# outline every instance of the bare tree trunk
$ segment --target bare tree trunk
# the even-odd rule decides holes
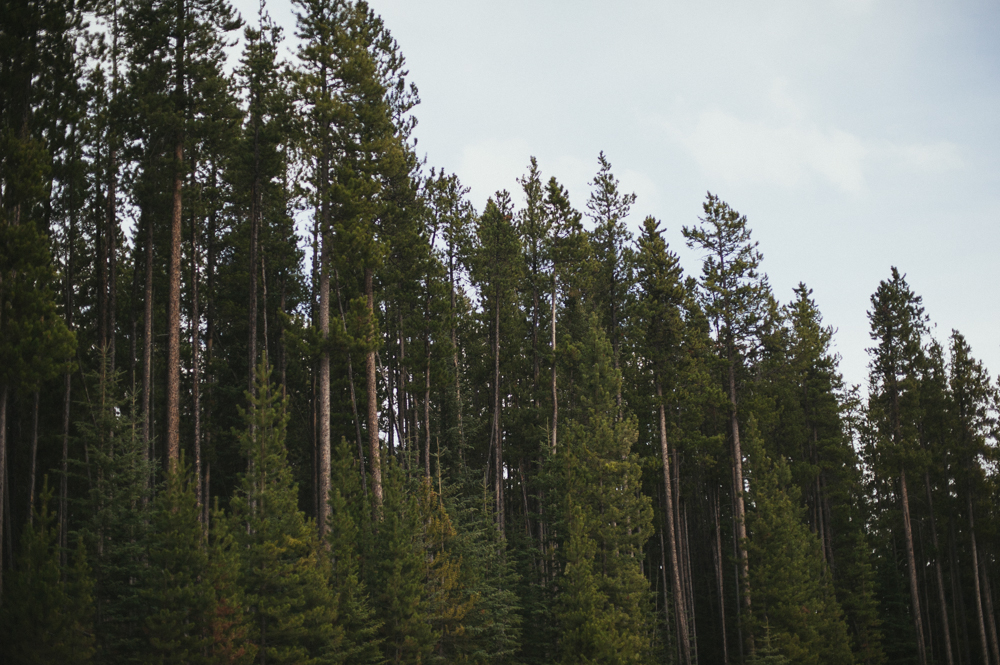
[[[0,599],[2,599],[3,585],[3,547],[5,504],[7,474],[6,470],[7,450],[7,420],[8,386],[5,382],[0,388]]]
[[[191,341],[192,345],[192,390],[193,410],[194,468],[196,483],[196,499],[199,509],[203,504],[202,479],[201,428],[200,392],[200,333],[199,294],[198,286],[199,280],[199,266],[196,217],[192,215],[191,245],[192,249],[192,275],[191,279],[192,299]]]
[[[989,665],[990,661],[985,624],[981,586],[978,550],[976,540],[971,490],[967,494],[967,502],[972,561],[972,566],[974,582],[974,600],[977,616],[977,624],[979,631],[984,665]]]
[[[183,134],[178,130],[174,147],[172,212],[170,229],[171,247],[168,274],[168,300],[167,315],[166,446],[168,469],[174,471],[178,466],[180,449],[180,305],[181,271],[182,201],[182,189],[184,161],[184,145]],[[181,29],[178,34],[175,51],[176,95],[176,111],[183,116],[184,91],[184,67],[185,33]],[[183,25],[186,11],[183,0],[178,5],[177,26]]]
[[[70,421],[71,391],[71,375],[68,369],[64,375],[63,429],[59,504],[59,543],[61,550],[61,562],[64,566],[66,562],[68,519],[67,509],[68,481],[68,456]]]
[[[33,413],[30,470],[28,505],[28,523],[33,525],[35,499],[36,471],[38,440],[39,403],[40,395],[39,389],[35,388],[33,395]]]
[[[319,375],[319,391],[318,426],[319,434],[318,454],[319,460],[318,524],[321,541],[326,538],[330,509],[328,500],[331,478],[331,438],[330,425],[331,407],[330,384],[330,351],[328,347],[330,328],[329,319],[330,269],[328,221],[324,221],[322,236],[323,245],[321,254],[319,306],[319,325],[324,345],[320,360]],[[326,217],[326,204],[324,204],[324,217]]]
[[[941,610],[942,626],[946,658],[948,665],[953,665],[954,661],[953,656],[948,614],[940,556],[940,552],[933,506],[931,487],[929,473],[925,470],[924,479],[929,511],[932,540],[935,556],[935,567],[938,592],[938,600]]]
[[[749,571],[748,554],[746,542],[747,536],[745,518],[744,487],[744,479],[742,469],[742,457],[739,427],[737,415],[737,397],[736,393],[734,360],[730,354],[728,372],[730,407],[730,423],[733,441],[734,504],[736,510],[735,521],[740,570],[740,581],[742,585],[742,594],[744,610],[749,613],[751,605],[751,596],[749,584]],[[752,644],[753,638],[750,634],[747,639]]]
[[[666,424],[665,409],[662,403],[662,388],[657,382],[657,396],[660,400],[659,409],[659,428],[666,500],[666,526],[671,564],[671,579],[678,619],[678,637],[681,647],[682,661],[683,665],[690,665],[691,657],[687,618],[685,593],[681,583],[674,512],[673,492],[669,458]]]
[[[729,661],[725,606],[724,585],[722,562],[721,520],[718,493],[718,489],[714,489],[711,494],[715,533],[713,552],[713,562],[715,570],[716,584],[720,611],[721,643],[723,654],[723,665],[728,665]]]
[[[150,457],[150,448],[152,441],[152,431],[151,427],[152,419],[152,357],[153,335],[153,233],[152,220],[147,216],[145,221],[147,233],[146,246],[146,256],[144,294],[144,328],[143,351],[143,436],[145,444],[143,456],[144,461],[148,461]]]
[[[905,469],[900,468],[900,476],[901,498],[903,515],[905,542],[911,593],[911,600],[917,641],[918,661],[920,665],[926,665],[927,661],[923,629],[923,623],[920,602],[911,522]]]
[[[499,355],[500,317],[500,309],[499,292],[497,292],[494,303],[495,314],[494,319],[494,338],[493,342],[494,370],[493,384],[494,398],[493,433],[495,460],[495,507],[498,526],[501,538],[505,538],[503,504],[503,482],[501,409]]]
[[[369,442],[370,468],[372,479],[376,518],[381,519],[383,500],[383,493],[381,473],[381,463],[379,437],[378,410],[376,383],[376,373],[375,342],[374,335],[375,327],[373,277],[372,269],[366,266],[364,272],[364,287],[367,303],[369,334],[366,363],[367,419]]]
[[[558,277],[553,272],[553,286],[551,302],[551,346],[553,358],[552,363],[551,392],[552,390],[552,423],[551,446],[552,454],[555,455],[557,448],[558,412],[557,371],[556,346],[556,300],[558,281]]]
[[[981,568],[981,579],[983,583],[983,595],[985,599],[985,620],[992,650],[995,662],[1000,663],[1000,645],[998,641],[990,582],[985,558],[980,558],[979,564]]]
[[[431,369],[430,335],[429,330],[425,332],[425,367],[424,414],[424,418],[425,440],[424,444],[425,456],[425,475],[429,481],[431,474],[430,445],[431,434],[430,427],[430,403],[431,381],[430,371]]]
[[[366,463],[360,425],[353,374],[352,354],[348,350],[347,357],[347,363],[349,391],[356,434],[356,440],[360,465],[361,477],[364,494],[367,496],[367,491]],[[335,287],[341,319],[343,332],[347,336],[347,331],[345,311],[343,306],[339,282],[339,272],[334,268]]]

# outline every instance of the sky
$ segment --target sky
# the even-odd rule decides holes
[[[545,179],[553,175],[568,188],[575,207],[584,211],[599,152],[604,151],[624,189],[638,196],[628,223],[635,232],[648,214],[660,220],[687,273],[698,275],[702,257],[686,246],[680,228],[696,224],[709,190],[745,216],[764,256],[763,267],[780,302],[789,302],[799,281],[809,285],[826,324],[836,328],[834,342],[847,383],[866,385],[870,296],[895,265],[924,302],[934,337],[946,346],[953,328],[961,332],[993,374],[1000,370],[1000,339],[998,335],[1000,216],[1000,5],[994,1],[859,0],[723,2],[684,2],[625,0],[370,0],[400,46],[419,91],[417,150],[428,164],[458,174],[478,210],[497,189],[514,190],[534,155]],[[294,19],[288,2],[272,3],[268,9],[293,40]],[[238,0],[235,5],[249,21],[256,21],[257,1]]]

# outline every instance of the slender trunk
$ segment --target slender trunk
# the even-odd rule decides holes
[[[319,325],[323,343],[323,349],[321,354],[318,380],[319,384],[318,432],[319,436],[318,451],[319,463],[318,524],[321,541],[326,538],[330,509],[328,500],[331,478],[331,440],[330,423],[331,407],[330,384],[329,316],[330,270],[328,223],[324,222],[322,237],[322,264],[320,269],[319,318]]]
[[[68,456],[70,421],[71,389],[71,374],[68,369],[64,375],[63,428],[59,504],[59,542],[61,550],[61,562],[64,566],[66,562],[68,520],[67,509],[68,479]]]
[[[184,140],[182,131],[178,129],[174,146],[172,211],[170,234],[170,259],[168,271],[167,341],[166,422],[166,449],[168,468],[172,471],[176,469],[179,461],[180,447],[180,305],[181,271],[182,201],[182,187],[184,163]],[[175,50],[176,98],[178,121],[182,120],[184,113],[184,68],[185,30],[179,29]],[[182,0],[178,5],[178,28],[185,23],[185,4]]]
[[[905,543],[908,566],[912,608],[917,641],[918,661],[920,665],[926,665],[927,661],[923,629],[923,623],[919,595],[914,547],[905,470],[900,468],[900,477],[901,497],[903,516]]]
[[[347,363],[349,390],[356,434],[356,438],[363,490],[367,497],[366,463],[362,439],[353,374],[352,354],[348,350],[347,357]],[[334,269],[335,287],[341,319],[343,332],[347,338],[347,331],[345,311],[343,306],[339,282],[339,272]]]
[[[381,519],[383,496],[379,434],[376,382],[376,364],[375,351],[376,341],[374,337],[375,325],[373,283],[373,273],[371,268],[366,266],[364,272],[364,287],[367,304],[368,324],[368,341],[366,357],[367,420],[369,441],[370,469],[372,479],[376,516]]]
[[[979,564],[981,568],[981,579],[983,583],[983,595],[985,599],[985,621],[995,662],[1000,663],[1000,644],[998,644],[998,639],[994,613],[993,603],[988,571],[986,567],[986,562],[985,558],[980,558]]]
[[[113,376],[116,365],[116,319],[117,297],[117,240],[118,228],[116,214],[117,176],[117,149],[112,147],[110,159],[110,171],[109,196],[107,218],[107,242],[108,280],[107,315],[107,346],[108,368]]]
[[[690,540],[688,524],[688,516],[687,503],[684,503],[679,524],[683,524],[683,529],[679,536],[680,543],[679,554],[682,564],[682,583],[685,587],[687,603],[685,608],[689,622],[688,628],[691,651],[691,663],[698,663],[697,629],[696,616],[693,606],[694,591],[690,560]],[[680,487],[675,476],[675,487]],[[683,503],[678,499],[678,504]],[[675,456],[675,468],[677,467]]]
[[[722,559],[721,520],[718,493],[718,488],[711,493],[715,534],[713,552],[713,562],[715,570],[716,585],[720,611],[721,641],[723,656],[723,665],[729,665],[726,619]]]
[[[258,110],[259,100],[256,85],[252,85],[251,102],[252,107],[251,118],[253,133],[253,169],[251,181],[250,214],[249,272],[248,335],[248,389],[251,396],[255,396],[255,373],[257,362],[257,333],[258,311],[257,296],[258,292],[257,275],[261,211],[262,200],[260,174],[259,127]]]
[[[751,605],[751,597],[749,585],[749,572],[746,525],[745,521],[744,480],[742,468],[742,454],[741,450],[739,426],[737,415],[737,399],[734,360],[730,351],[728,374],[730,409],[730,422],[733,444],[734,501],[736,512],[735,519],[737,542],[739,557],[740,577],[743,605],[744,610],[749,613]],[[748,641],[752,642],[752,635],[748,635]]]
[[[972,495],[970,490],[967,494],[967,503],[972,563],[974,595],[974,600],[978,630],[979,630],[983,661],[984,665],[989,665],[990,661],[984,615],[978,551],[976,539],[973,509]]]
[[[262,328],[263,356],[266,360],[269,367],[273,366],[270,353],[269,340],[268,315],[267,316],[268,302],[267,277],[266,262],[266,255],[261,253],[261,263],[260,267],[261,271],[261,318]]]
[[[493,342],[494,370],[493,385],[494,395],[493,437],[495,444],[494,448],[495,456],[495,507],[500,535],[504,537],[504,524],[502,482],[503,471],[502,462],[501,411],[499,355],[500,315],[500,308],[499,291],[497,290],[494,305],[495,314],[494,319],[494,338]]]
[[[8,386],[5,382],[0,388],[0,600],[3,596],[3,546],[5,505],[7,472],[6,471],[7,449],[7,418]]]
[[[556,298],[558,282],[558,277],[553,273],[553,286],[551,302],[551,332],[552,366],[551,386],[552,398],[552,425],[551,446],[552,454],[555,455],[557,448],[558,412],[557,371],[556,342]]]
[[[430,334],[428,329],[425,333],[425,361],[424,419],[425,439],[424,443],[425,455],[425,474],[428,481],[431,475],[430,444],[431,435],[430,428],[430,417],[431,367]]]
[[[690,665],[691,657],[687,619],[685,594],[681,584],[674,511],[673,491],[667,439],[665,409],[662,403],[662,388],[657,382],[657,396],[661,402],[659,406],[659,429],[665,489],[666,505],[666,527],[671,564],[671,579],[678,619],[678,638],[681,646],[682,664]]]
[[[152,220],[147,216],[145,221],[147,233],[146,246],[146,256],[144,294],[144,328],[143,351],[143,437],[145,444],[143,456],[144,461],[148,461],[150,457],[150,447],[152,443],[152,358],[153,336],[153,233]]]
[[[930,520],[932,543],[935,555],[935,568],[938,591],[938,598],[941,614],[945,654],[948,665],[953,665],[954,661],[953,656],[948,614],[940,556],[940,552],[933,506],[929,474],[926,470],[924,475]]]
[[[451,339],[453,354],[453,360],[455,380],[455,388],[460,459],[464,462],[464,441],[463,418],[463,407],[461,393],[461,378],[459,360],[459,349],[457,343],[457,336],[455,320],[456,314],[456,300],[453,259],[450,257],[449,266],[450,292],[451,320]]]
[[[192,214],[191,246],[192,250],[192,274],[191,278],[192,304],[191,338],[192,350],[192,386],[193,418],[194,462],[196,494],[196,500],[199,507],[203,506],[202,476],[201,427],[200,392],[200,334],[199,292],[198,288],[199,278],[199,267],[197,232],[197,221]]]
[[[38,442],[38,432],[39,404],[40,394],[39,389],[35,388],[33,395],[33,407],[32,430],[31,448],[28,509],[28,523],[33,524],[35,497],[37,452]]]

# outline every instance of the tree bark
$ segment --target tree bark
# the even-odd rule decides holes
[[[200,394],[200,330],[199,295],[198,285],[199,279],[199,266],[196,217],[192,215],[191,243],[192,251],[192,274],[191,278],[192,302],[191,338],[192,348],[192,390],[193,412],[194,466],[196,492],[196,500],[199,508],[203,505],[202,478],[201,429]]]
[[[556,345],[556,300],[558,285],[558,277],[553,272],[553,286],[551,302],[551,346],[553,358],[552,363],[551,391],[552,393],[552,420],[551,449],[553,456],[556,454],[557,448],[558,416],[557,368]]]
[[[319,380],[318,432],[319,436],[318,451],[319,462],[318,523],[320,539],[325,539],[327,533],[330,510],[328,499],[331,479],[331,443],[330,420],[331,410],[330,379],[329,320],[330,268],[328,219],[323,222],[319,299],[319,326],[324,346],[320,357]],[[326,204],[324,203],[324,217],[326,217]]]
[[[178,127],[174,148],[172,211],[170,233],[171,250],[168,271],[167,342],[166,421],[166,448],[168,469],[173,472],[178,466],[180,449],[180,305],[181,271],[182,203],[182,190],[184,159],[184,143],[182,130]],[[185,21],[185,5],[183,0],[178,3],[178,30],[175,54],[176,100],[177,122],[183,122],[185,30],[181,29]]]
[[[714,489],[711,493],[715,535],[713,546],[713,562],[715,571],[716,583],[720,612],[721,644],[723,655],[723,665],[729,664],[725,606],[724,583],[722,561],[721,520],[718,493],[718,489]]]
[[[146,256],[144,294],[144,328],[143,351],[143,398],[142,402],[143,414],[144,461],[148,461],[150,457],[150,449],[152,442],[152,402],[152,358],[153,336],[153,232],[152,221],[147,214],[145,222],[147,231],[146,248]]]
[[[984,665],[988,665],[990,661],[984,615],[978,551],[976,540],[971,489],[967,494],[967,503],[970,539],[970,549],[972,557],[972,564],[974,587],[974,600],[977,617],[977,626],[979,631]]]
[[[986,625],[995,662],[1000,663],[1000,644],[998,644],[998,639],[994,613],[993,603],[988,571],[986,567],[986,562],[985,558],[980,558],[979,564],[981,568],[981,579],[983,583],[983,595],[985,599],[985,605],[984,612]]]
[[[372,476],[373,492],[376,515],[377,519],[381,519],[383,500],[383,493],[381,473],[378,415],[378,408],[376,384],[376,363],[375,352],[376,341],[374,337],[375,326],[373,282],[373,273],[371,268],[366,266],[364,272],[364,287],[367,304],[368,322],[368,347],[366,353],[367,420],[369,441],[370,471]]]
[[[27,520],[29,525],[33,523],[35,500],[36,473],[38,438],[39,403],[40,395],[39,389],[35,388],[33,395],[33,406],[31,447],[28,512]]]
[[[923,623],[920,603],[914,547],[905,470],[901,468],[900,474],[901,499],[903,515],[905,543],[908,566],[911,598],[916,636],[918,656],[919,665],[926,665],[927,661],[923,629]]]
[[[738,551],[739,555],[740,577],[744,610],[749,613],[751,605],[751,595],[749,585],[749,573],[748,554],[746,542],[747,536],[745,518],[744,483],[739,427],[737,415],[737,399],[734,360],[730,350],[728,368],[728,376],[730,407],[730,423],[733,441],[734,504],[736,511],[735,520]],[[752,640],[752,636],[747,638]]]
[[[8,386],[5,382],[0,388],[0,599],[2,599],[3,585],[3,547],[5,504],[7,475],[6,471],[7,451],[7,418]]]
[[[929,474],[926,470],[924,475],[932,538],[932,543],[935,554],[935,567],[938,592],[938,601],[940,605],[945,652],[948,665],[953,665],[954,662],[948,614],[940,556],[940,552],[933,506],[931,487]]]
[[[685,594],[681,582],[678,554],[676,526],[674,522],[674,510],[673,491],[667,439],[665,409],[662,403],[662,388],[657,382],[657,396],[660,401],[658,410],[659,414],[659,429],[665,489],[666,505],[666,527],[671,565],[671,580],[678,620],[678,638],[681,646],[682,664],[691,665],[691,656],[687,618]]]
[[[493,344],[494,366],[493,388],[494,396],[493,431],[495,462],[495,503],[496,517],[501,538],[505,538],[503,506],[502,456],[501,417],[500,377],[499,360],[500,310],[499,289],[496,290],[494,302],[494,337]]]

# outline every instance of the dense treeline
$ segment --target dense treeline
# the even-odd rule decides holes
[[[418,160],[413,133],[418,95],[388,28],[366,3],[353,0],[296,0],[298,46],[285,62],[284,35],[263,9],[247,25],[224,0],[13,0],[0,11],[0,643],[4,662],[407,663],[930,663],[1000,665],[993,590],[999,572],[996,385],[960,333],[936,340],[920,299],[894,267],[867,304],[872,340],[868,392],[843,383],[829,327],[804,283],[785,296],[772,291],[747,219],[713,193],[679,230],[704,261],[699,273],[685,274],[659,220],[630,218],[635,196],[623,191],[603,153],[586,199],[576,199],[530,159],[517,197],[500,190],[478,212],[458,179]]]

